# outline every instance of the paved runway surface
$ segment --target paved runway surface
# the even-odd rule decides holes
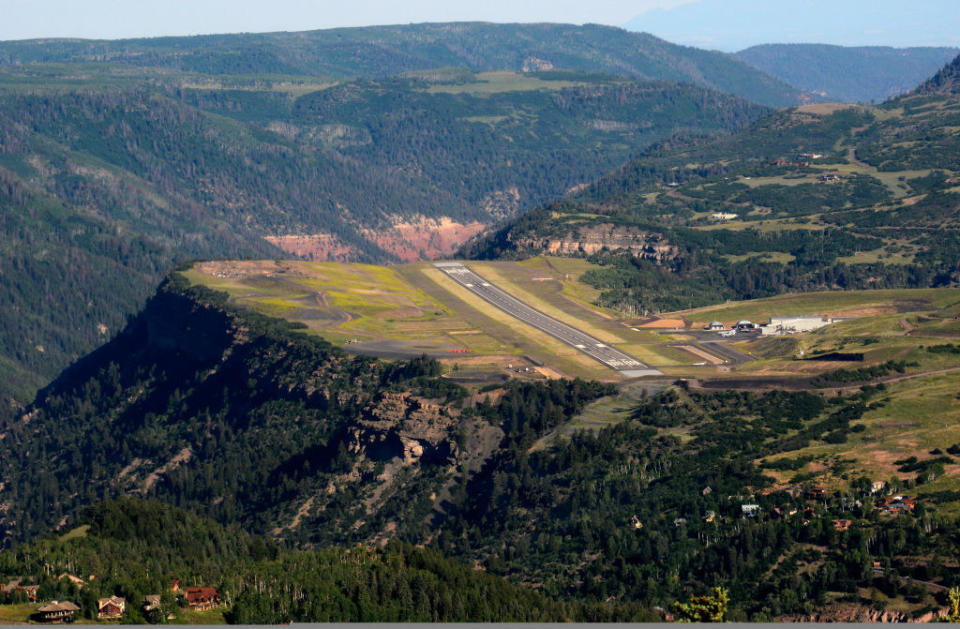
[[[533,308],[494,285],[461,263],[449,262],[438,262],[433,265],[452,279],[486,301],[514,317],[540,330],[577,349],[610,368],[619,372],[626,377],[634,377],[648,375],[662,375],[660,371],[651,368],[632,357],[571,326],[557,320]]]

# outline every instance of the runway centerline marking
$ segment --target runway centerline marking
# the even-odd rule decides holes
[[[534,308],[491,283],[462,263],[450,262],[440,262],[433,265],[469,291],[502,311],[535,328],[586,354],[597,361],[627,377],[635,377],[645,375],[662,375],[662,372],[652,368],[619,350],[608,346],[599,340],[572,326],[556,319]]]

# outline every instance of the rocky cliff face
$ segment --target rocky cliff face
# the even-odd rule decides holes
[[[677,257],[680,251],[660,234],[612,224],[602,224],[573,230],[562,236],[555,236],[540,238],[533,237],[516,240],[517,247],[558,255],[589,255],[605,249],[613,251],[629,251],[632,255],[658,263],[668,262]]]
[[[424,400],[407,393],[384,392],[380,394],[364,408],[362,415],[350,431],[349,450],[356,454],[364,454],[374,460],[385,461],[399,457],[406,466],[417,462],[447,464],[453,463],[458,457],[459,449],[454,436],[460,420],[458,410]]]

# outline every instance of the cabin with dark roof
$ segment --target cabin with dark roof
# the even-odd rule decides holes
[[[74,614],[80,609],[77,605],[69,601],[58,601],[54,600],[38,608],[35,614],[36,619],[40,622],[50,624],[60,624],[73,621]]]

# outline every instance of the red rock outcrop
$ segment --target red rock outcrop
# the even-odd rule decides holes
[[[480,222],[460,223],[448,217],[432,219],[421,216],[410,220],[398,220],[390,228],[382,229],[364,228],[359,231],[365,239],[375,244],[381,249],[394,255],[402,261],[409,262],[449,257],[465,242],[484,229],[486,225]],[[356,248],[327,233],[266,236],[267,241],[286,252],[308,260],[345,262],[357,260],[358,254]]]

